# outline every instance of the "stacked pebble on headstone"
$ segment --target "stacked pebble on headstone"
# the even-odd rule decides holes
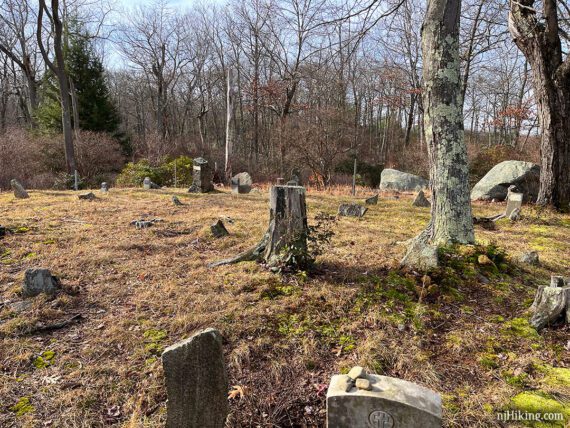
[[[215,188],[212,181],[213,174],[208,162],[208,161],[200,157],[193,160],[193,183],[187,192],[196,193],[206,193],[211,191]]]
[[[222,339],[218,331],[210,328],[194,335],[188,339],[178,343],[166,349],[162,356],[168,400],[166,428],[223,428],[229,411],[227,398],[228,388],[228,381],[223,356]]]
[[[327,428],[440,428],[442,424],[442,404],[440,395],[433,391],[410,382],[395,378],[367,374],[363,368],[355,367],[346,375],[333,376],[327,394]]]

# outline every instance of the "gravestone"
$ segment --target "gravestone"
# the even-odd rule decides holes
[[[348,375],[341,375],[333,376],[327,394],[327,428],[440,428],[442,424],[442,404],[440,395],[433,391],[410,382],[394,378],[363,373],[354,379],[350,371]]]
[[[512,217],[517,209],[520,215],[524,194],[520,193],[510,192],[508,196],[508,200],[506,209],[505,213],[505,217],[513,219]]]
[[[146,177],[143,181],[143,187],[145,190],[149,190],[151,189],[151,185],[152,181],[151,181],[150,177]]]
[[[303,184],[300,170],[298,168],[294,168],[291,173],[291,177],[289,183],[293,183],[287,185],[296,186],[302,186]]]
[[[41,268],[27,269],[25,275],[24,283],[22,287],[22,295],[25,297],[33,297],[43,293],[53,296],[59,287],[59,281],[57,277],[53,276],[48,269]]]
[[[88,193],[79,194],[78,197],[81,200],[86,200],[91,201],[96,199],[96,197],[94,193],[90,192]]]
[[[228,381],[223,356],[222,339],[218,331],[213,329],[206,329],[181,342],[166,349],[162,355],[163,365],[166,381],[167,397],[168,395],[166,428],[223,428],[229,411],[227,398],[228,388]]]
[[[200,157],[193,160],[193,183],[187,192],[194,193],[208,193],[214,189],[213,180],[212,182],[213,174],[211,168],[207,160]]]
[[[421,190],[417,195],[415,199],[414,200],[412,205],[416,207],[430,207],[431,205],[430,201],[426,198],[423,190]]]
[[[530,325],[538,331],[549,325],[557,322],[558,320],[563,319],[566,324],[570,324],[570,279],[559,276],[552,276],[550,286],[540,286],[537,290],[534,301],[529,310],[532,314],[530,321]]]
[[[246,172],[243,172],[236,175],[231,179],[231,183],[232,193],[237,194],[247,194],[251,192],[252,188],[252,180],[250,175]]]
[[[103,183],[102,181],[101,186],[100,192],[103,193],[107,193],[109,190],[108,183],[104,182]]]
[[[376,195],[367,199],[366,199],[365,203],[368,205],[376,205],[378,204],[379,196],[377,193]]]
[[[210,226],[210,227],[212,234],[215,238],[219,238],[230,235],[226,228],[222,220],[217,220],[217,221]]]
[[[357,204],[343,204],[339,206],[338,213],[339,216],[358,217],[363,217],[368,210],[368,208]]]
[[[22,185],[15,179],[11,179],[11,187],[14,193],[14,196],[19,199],[25,199],[29,198],[29,195]]]

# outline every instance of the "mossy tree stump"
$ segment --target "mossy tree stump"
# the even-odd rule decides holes
[[[271,188],[270,193],[270,219],[268,229],[260,243],[254,247],[232,258],[209,264],[210,267],[232,264],[247,261],[262,260],[270,267],[281,267],[285,266],[295,269],[303,269],[312,261],[308,251],[307,241],[309,232],[307,220],[307,213],[305,195],[305,188],[301,186],[294,186],[278,185]]]

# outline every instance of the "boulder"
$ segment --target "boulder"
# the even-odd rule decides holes
[[[29,196],[27,192],[24,188],[16,179],[12,179],[11,182],[11,187],[14,193],[14,196],[19,199],[24,199],[29,198]]]
[[[53,276],[48,269],[40,268],[26,270],[24,283],[22,287],[22,295],[25,297],[33,297],[43,293],[53,296],[59,287],[59,281],[57,277]]]
[[[380,190],[385,191],[414,192],[427,189],[429,185],[429,181],[421,177],[411,174],[392,169],[383,169],[381,176]]]
[[[529,201],[533,202],[537,199],[539,187],[540,169],[538,165],[529,162],[517,161],[504,161],[491,169],[473,188],[471,194],[471,200],[482,200],[489,201],[493,200],[502,201],[507,198],[509,187],[514,185],[521,192],[525,194],[525,201]]]
[[[241,194],[246,194],[251,192],[252,188],[252,178],[247,172],[243,172],[236,175],[232,178],[231,183],[232,193]]]

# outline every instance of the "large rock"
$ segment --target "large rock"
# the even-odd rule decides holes
[[[368,428],[372,427],[393,428],[440,428],[442,424],[442,404],[440,395],[433,391],[413,383],[395,378],[368,374],[364,374],[355,380],[346,375],[333,376],[327,394],[327,428]]]
[[[59,281],[57,277],[53,276],[48,269],[40,268],[30,269],[26,270],[24,283],[22,289],[22,295],[25,297],[33,297],[43,293],[50,295],[54,295],[59,287]]]
[[[19,199],[24,199],[29,198],[29,196],[27,192],[24,188],[16,179],[12,179],[11,182],[11,187],[14,193],[14,196]]]
[[[231,183],[232,193],[239,194],[246,194],[251,192],[252,188],[252,178],[247,172],[243,172],[236,175],[232,178]]]
[[[497,200],[502,201],[507,198],[509,186],[515,185],[520,192],[524,193],[526,201],[534,202],[537,198],[539,189],[540,167],[534,163],[519,161],[505,161],[493,167],[472,189],[471,196],[471,200]]]
[[[392,169],[383,169],[381,176],[380,190],[385,191],[414,192],[427,189],[429,185],[429,181],[421,177],[411,174]]]
[[[168,400],[167,405],[167,417],[166,428],[223,428],[229,410],[227,397],[228,389],[228,381],[224,362],[222,346],[222,339],[219,332],[213,329],[206,329],[181,342],[166,349],[162,356]]]
[[[531,307],[532,316],[530,320],[530,325],[539,331],[548,325],[555,322],[562,316],[567,317],[566,322],[569,322],[570,312],[570,287],[540,287],[537,291],[533,305]]]

